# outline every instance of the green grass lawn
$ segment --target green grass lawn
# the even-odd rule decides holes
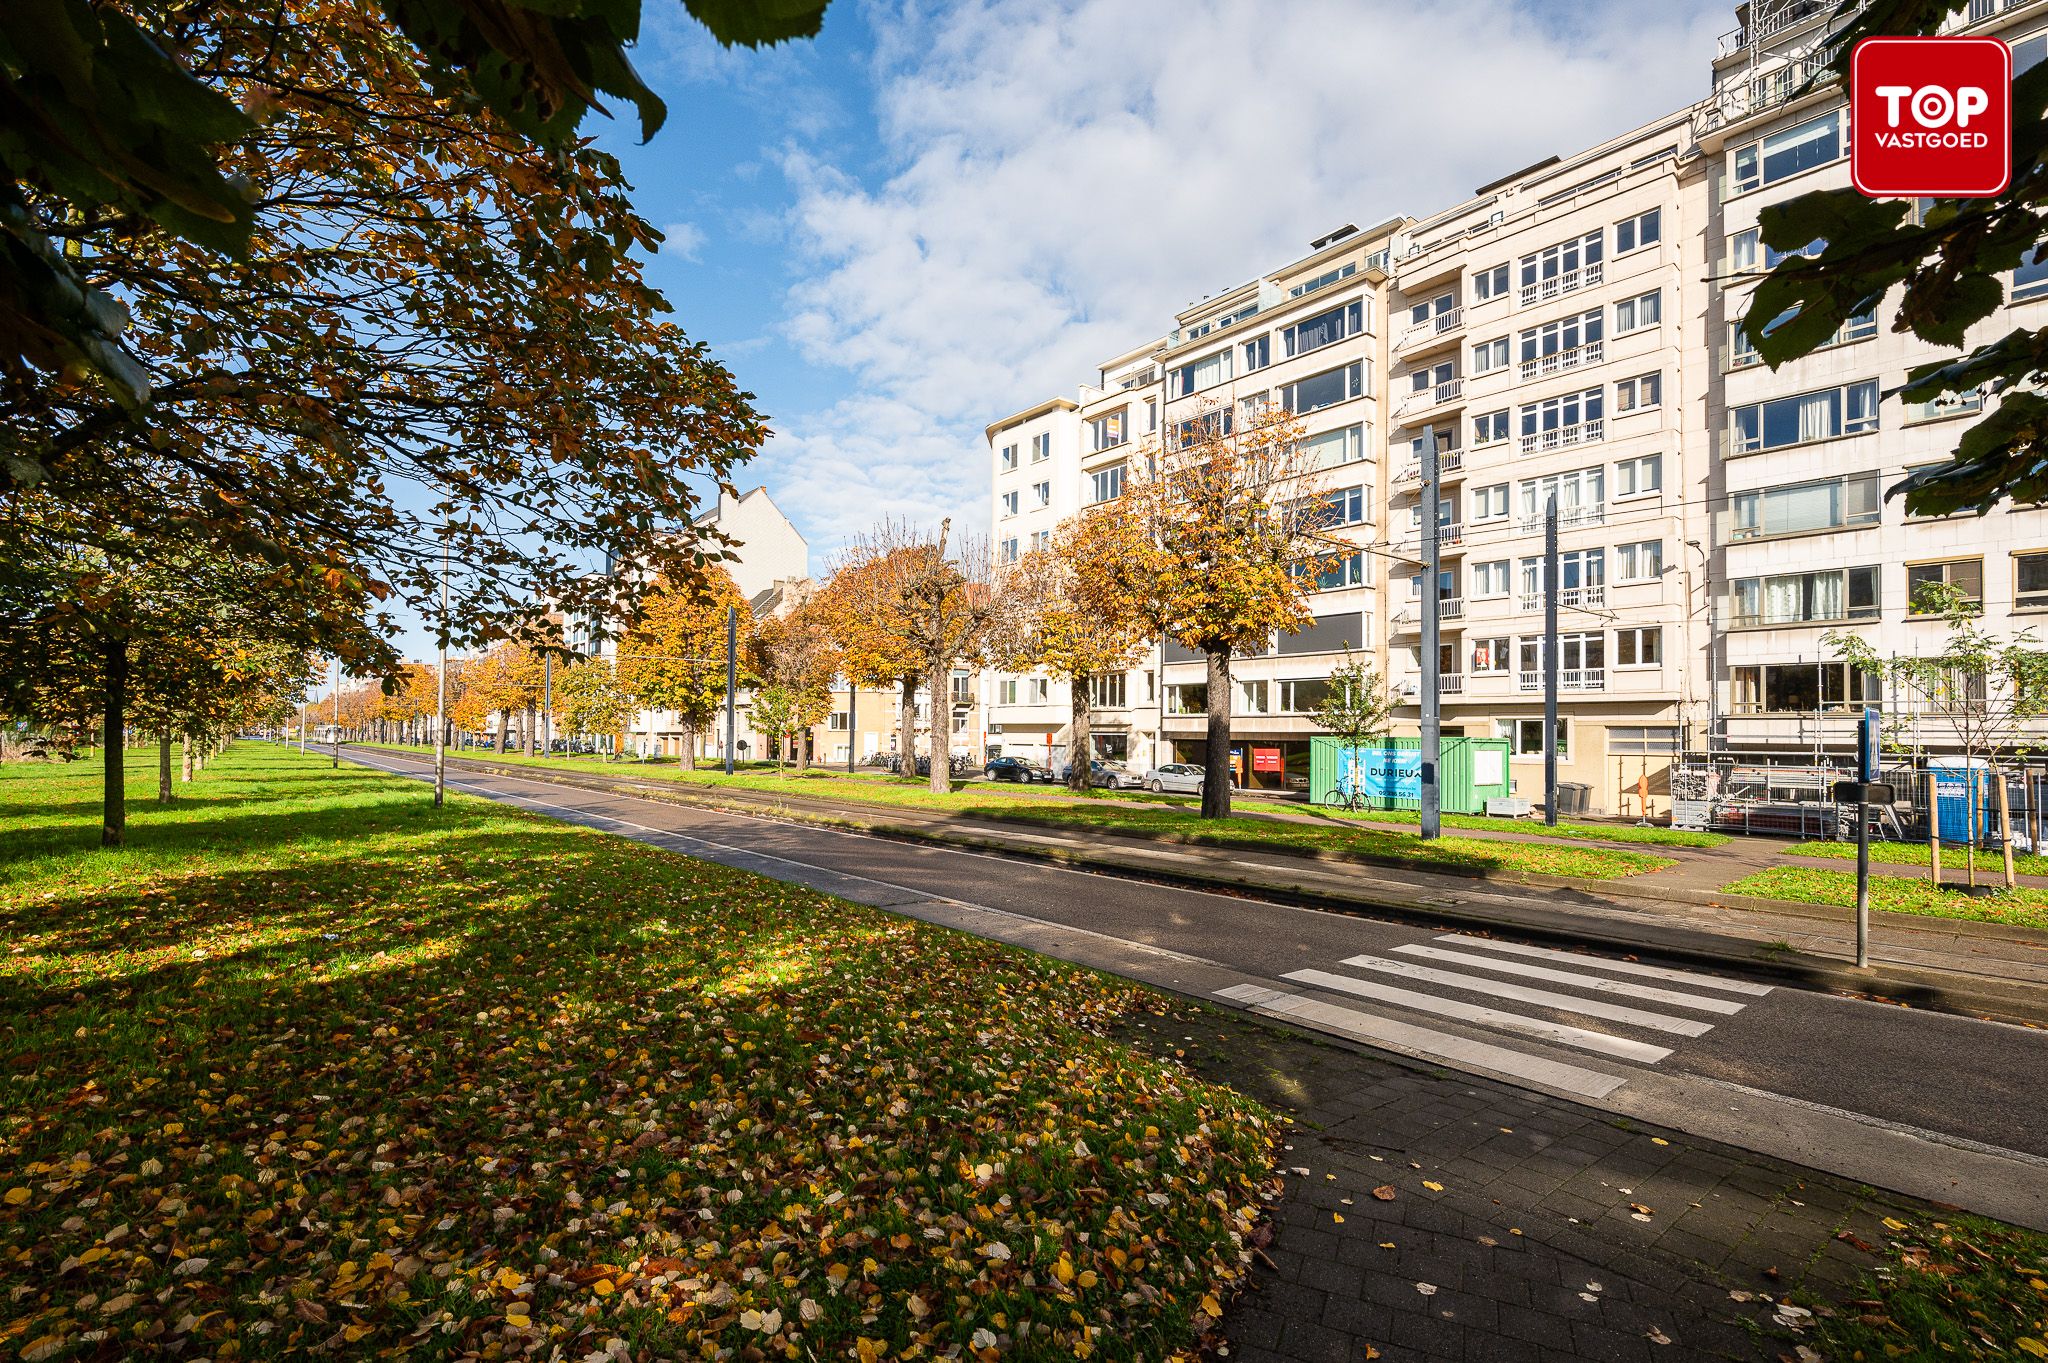
[[[0,1301],[0,1356],[26,1359],[166,1353],[217,1360],[295,1355],[584,1358],[623,1340],[624,1358],[911,1358],[1002,1350],[1005,1356],[1157,1358],[1195,1345],[1244,1269],[1241,1244],[1272,1177],[1272,1119],[1254,1103],[1109,1040],[1109,1030],[1163,1002],[1143,989],[1030,954],[460,795],[438,812],[419,783],[244,743],[160,808],[146,754],[131,764],[129,845],[97,849],[98,765],[0,768]]]
[[[1925,870],[1928,864],[1928,849],[1925,843],[1887,842],[1871,843],[1871,859],[1876,863],[1917,866]],[[1787,853],[1803,856],[1853,860],[1857,854],[1855,844],[1835,841],[1812,841],[1793,845],[1785,849]],[[2020,875],[2048,875],[2048,856],[2015,852],[2015,870]],[[1997,868],[2002,875],[2003,860],[2000,852],[1979,850],[1975,854],[1975,863],[1980,874],[1988,867]],[[1942,863],[1945,868],[1964,869],[1967,863],[1965,849],[1958,847],[1943,847]]]
[[[1872,909],[1936,917],[1993,922],[2048,929],[2048,891],[2025,887],[1984,898],[1966,896],[1953,890],[1956,881],[1946,882],[1952,888],[1937,888],[1924,879],[1874,875],[1869,885]],[[1724,886],[1727,892],[1852,908],[1855,902],[1855,873],[1802,866],[1780,866],[1767,869]],[[1980,883],[1987,883],[1994,877],[1980,870]]]
[[[1443,827],[1522,834],[1569,841],[1588,841],[1702,848],[1720,847],[1730,841],[1729,835],[1653,826],[1641,827],[1628,824],[1591,824],[1561,821],[1554,827],[1535,821],[1447,813],[1441,816]],[[1350,811],[1326,806],[1245,800],[1233,803],[1236,809],[1308,814],[1335,820],[1359,820],[1415,825],[1419,823],[1419,813],[1406,809]]]
[[[1839,1360],[2002,1359],[2048,1359],[2048,1235],[1957,1214],[1944,1220],[1886,1221],[1885,1264],[1853,1294],[1851,1302],[1817,1321],[1826,1357]]]
[[[882,807],[927,810],[973,818],[1065,828],[1078,827],[1196,845],[1335,854],[1398,860],[1425,869],[1466,870],[1512,875],[1532,873],[1610,879],[1650,872],[1672,864],[1669,860],[1636,852],[1568,843],[1530,843],[1449,837],[1425,843],[1415,833],[1374,826],[1361,819],[1284,822],[1264,817],[1241,817],[1220,823],[1198,817],[1192,798],[1098,791],[1082,796],[1042,787],[976,785],[934,795],[922,779],[859,783],[815,769],[807,774],[691,772],[656,767],[639,773],[701,786],[736,788],[795,797],[810,794]],[[534,759],[533,764],[633,776],[634,764]],[[1247,814],[1308,812],[1308,807],[1250,800],[1239,805]]]

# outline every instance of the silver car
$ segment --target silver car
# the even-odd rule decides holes
[[[1166,763],[1147,772],[1143,786],[1149,791],[1201,794],[1205,784],[1205,770],[1201,767],[1184,763]]]

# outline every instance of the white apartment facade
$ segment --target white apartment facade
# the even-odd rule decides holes
[[[1836,6],[1816,0],[1756,0],[1714,56],[1714,95],[1589,150],[1519,171],[1444,212],[1317,240],[1309,256],[1183,311],[1170,334],[1105,362],[1095,383],[989,427],[998,549],[1116,494],[1115,468],[1192,416],[1275,402],[1301,415],[1357,552],[1316,583],[1314,628],[1234,665],[1233,729],[1239,781],[1256,787],[1303,788],[1312,704],[1348,646],[1379,667],[1397,697],[1397,731],[1419,722],[1421,566],[1420,452],[1426,432],[1440,450],[1440,693],[1445,732],[1507,738],[1516,793],[1541,798],[1544,603],[1559,602],[1560,780],[1587,785],[1591,811],[1622,814],[1665,811],[1668,768],[1680,753],[1842,751],[1870,686],[1829,661],[1821,636],[1833,627],[1872,631],[1882,654],[1932,650],[1942,628],[1908,610],[1917,583],[1949,580],[1980,596],[1991,629],[2016,629],[2048,605],[2048,509],[2003,508],[1989,516],[1916,521],[1882,496],[1910,468],[1945,458],[1976,405],[1925,412],[1879,396],[1936,351],[1890,330],[1888,306],[1819,352],[1773,373],[1734,343],[1753,271],[1774,262],[1754,240],[1758,210],[1787,196],[1849,184],[1845,112],[1833,93],[1793,98]],[[1204,667],[1171,644],[1126,674],[1091,685],[1097,754],[1144,763],[1200,759]],[[1069,704],[1060,684],[992,676],[991,742],[1032,756],[1065,742]],[[2013,43],[2016,71],[2048,57],[2048,0],[1977,0],[1957,24]],[[2048,266],[2009,281],[2011,304],[1971,332],[1972,342],[2048,321]],[[1043,432],[1076,459],[1046,461],[1071,487],[1006,501],[1044,476],[1008,466],[1005,450]],[[1558,580],[1544,580],[1543,512],[1554,497],[1560,513]]]
[[[1059,525],[1080,511],[1082,492],[1080,407],[1071,399],[1056,396],[987,426],[992,470],[992,512],[989,541],[999,568],[1014,564],[1035,548],[1046,546]],[[1065,746],[1071,710],[1067,685],[1040,672],[1021,675],[982,675],[978,690],[985,738],[980,749],[962,746],[967,730],[956,721],[955,751],[1026,756],[1045,762]]]

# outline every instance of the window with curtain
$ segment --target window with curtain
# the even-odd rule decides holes
[[[1875,474],[1738,493],[1731,496],[1729,540],[1737,540],[1832,529],[1852,528],[1876,523],[1879,517],[1879,476]]]
[[[1317,470],[1337,467],[1357,461],[1363,457],[1362,425],[1352,425],[1308,437],[1301,443],[1309,467]]]

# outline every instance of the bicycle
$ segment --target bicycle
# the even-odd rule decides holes
[[[1354,814],[1374,808],[1370,797],[1353,781],[1340,780],[1335,792],[1334,806]]]

